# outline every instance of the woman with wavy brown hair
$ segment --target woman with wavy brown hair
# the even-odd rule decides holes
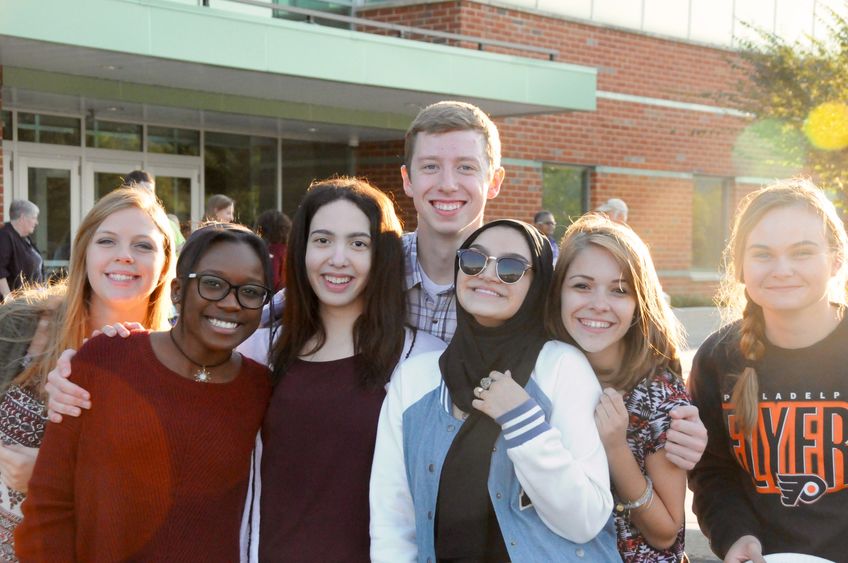
[[[0,306],[0,327],[19,327],[16,333],[5,338],[27,343],[25,354],[1,359],[7,377],[13,377],[0,402],[0,439],[3,443],[0,464],[3,480],[0,490],[0,559],[14,560],[12,533],[23,518],[20,507],[26,495],[27,485],[45,429],[46,417],[44,386],[47,375],[65,348],[78,349],[86,338],[96,329],[119,322],[136,322],[147,328],[157,329],[166,327],[170,304],[170,282],[172,278],[174,247],[167,218],[161,206],[153,195],[141,190],[121,188],[101,198],[82,221],[75,238],[67,280],[46,289],[33,288],[16,293],[13,299]]]
[[[845,227],[825,194],[808,180],[782,181],[748,195],[741,203],[725,253],[726,271],[720,301],[732,321],[708,338],[696,354],[689,388],[708,428],[709,440],[704,456],[689,476],[694,495],[694,509],[714,551],[728,562],[763,561],[762,554],[799,551],[841,562],[848,551],[848,526],[845,517],[848,453],[845,447],[848,425],[848,346],[848,321],[844,320],[846,239]]]

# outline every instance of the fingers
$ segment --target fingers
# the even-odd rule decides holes
[[[673,453],[666,446],[666,451],[665,453],[667,460],[676,466],[686,471],[692,470],[695,467],[696,463],[690,461]]]
[[[699,419],[699,412],[697,407],[693,405],[682,405],[672,409],[669,413],[672,419],[685,419],[690,420]]]
[[[144,327],[141,323],[137,322],[126,322],[122,324],[128,331],[137,330],[142,330],[145,328]]]

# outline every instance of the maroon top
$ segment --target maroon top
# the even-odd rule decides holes
[[[296,361],[276,386],[263,426],[262,485],[260,511],[259,556],[262,561],[312,562],[324,561],[369,562],[369,482],[379,414],[385,393],[383,389],[365,391],[360,384],[361,374],[356,368],[357,356],[334,361],[322,362]]]
[[[89,341],[74,358],[72,379],[91,393],[93,407],[78,418],[68,417],[60,424],[49,423],[23,507],[24,519],[16,530],[15,541],[20,561],[121,561],[126,560],[239,561],[239,532],[249,474],[251,453],[271,391],[267,368],[245,358],[237,378],[224,384],[199,383],[182,377],[160,364],[152,350],[148,333],[141,332],[124,339],[100,336]]]

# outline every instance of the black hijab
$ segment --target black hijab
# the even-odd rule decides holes
[[[469,415],[449,449],[441,474],[437,506],[436,539],[436,555],[439,560],[471,560],[509,559],[492,507],[487,486],[493,446],[502,429],[491,418],[472,407],[473,389],[493,370],[504,372],[509,369],[514,380],[523,387],[529,379],[541,348],[548,339],[544,327],[544,305],[553,274],[552,249],[547,239],[533,226],[516,220],[497,220],[485,225],[473,233],[460,248],[469,248],[481,233],[493,227],[505,227],[520,233],[529,246],[533,278],[523,303],[513,317],[496,327],[483,327],[457,302],[457,331],[439,360],[440,370],[454,404]],[[455,282],[458,272],[458,257],[455,262]],[[490,254],[497,255],[498,249],[489,247]]]

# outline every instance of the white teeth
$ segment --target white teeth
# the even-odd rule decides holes
[[[117,274],[113,274],[115,273],[111,274],[107,274],[108,277],[113,280],[118,281],[129,281],[135,278],[131,275]]]
[[[495,292],[484,288],[476,288],[474,291],[478,293],[481,293],[498,297],[500,295]]]
[[[228,329],[234,329],[238,327],[238,323],[226,321],[219,319],[208,317],[208,321],[214,326],[219,328]]]
[[[452,211],[460,208],[463,204],[460,202],[452,203],[434,202],[433,204],[436,209],[444,211]]]
[[[612,323],[608,322],[601,321],[597,321],[582,319],[580,322],[585,326],[592,328],[600,329],[605,328],[609,328]]]
[[[334,276],[324,275],[325,279],[330,283],[335,284],[344,284],[349,282],[352,278],[349,276]]]

